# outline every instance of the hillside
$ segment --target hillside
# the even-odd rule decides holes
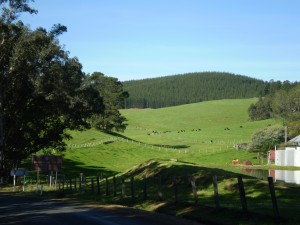
[[[265,89],[265,82],[263,81],[248,77],[229,73],[211,72],[203,72],[201,73],[190,73],[156,78],[139,80],[135,80],[123,82],[123,87],[124,91],[128,91],[130,96],[125,103],[125,108],[159,108],[179,105],[199,102],[211,100],[228,99],[239,99],[256,97]]]
[[[149,210],[153,210],[163,213],[171,213],[193,219],[207,221],[206,224],[233,224],[237,215],[239,216],[238,225],[243,219],[243,224],[261,224],[276,224],[272,219],[272,211],[267,182],[252,177],[251,170],[244,170],[240,167],[231,165],[232,159],[249,160],[253,163],[257,164],[256,153],[237,151],[233,146],[238,143],[248,142],[255,130],[274,124],[280,123],[280,121],[272,119],[260,121],[248,121],[247,110],[250,104],[255,103],[258,99],[233,99],[210,101],[158,109],[131,109],[121,110],[122,115],[128,119],[128,127],[124,133],[103,133],[94,129],[81,132],[77,131],[69,131],[74,139],[68,141],[69,150],[65,152],[61,173],[77,181],[80,173],[87,177],[88,185],[87,191],[79,194],[73,189],[71,193],[83,199],[88,198],[106,204],[128,205]],[[285,186],[279,182],[276,186],[277,199],[281,204],[280,212],[284,219],[285,224],[298,224],[299,217],[290,217],[291,213],[296,214],[299,194],[299,188],[292,185]],[[248,208],[252,219],[240,216],[241,208],[236,177],[242,173],[246,191]],[[218,211],[213,209],[214,205],[212,177],[217,174],[220,200],[222,210]],[[198,190],[199,206],[195,207],[190,180],[191,174],[195,177]],[[174,175],[176,175],[179,201],[175,208],[173,204],[174,199]],[[163,200],[157,201],[157,182],[159,177],[164,179],[161,180]],[[148,201],[142,201],[143,196],[144,178],[147,178],[148,192]],[[100,195],[96,190],[96,183],[92,184],[92,178],[101,175]],[[113,176],[116,176],[117,195],[112,198]],[[134,176],[135,200],[131,196],[131,176]],[[108,177],[109,195],[105,194],[106,177]],[[123,179],[125,183],[124,188],[126,195],[121,194],[121,183]],[[96,193],[92,195],[92,186]],[[264,174],[270,175],[267,169]],[[31,166],[30,159],[27,166]],[[218,216],[214,216],[217,211]],[[36,173],[31,174],[35,177]]]
[[[128,126],[124,133],[112,134],[106,134],[93,129],[82,132],[76,131],[69,132],[74,138],[67,142],[70,149],[65,152],[64,164],[63,167],[70,173],[78,174],[81,172],[88,174],[97,174],[100,172],[106,175],[110,175],[122,173],[134,166],[145,161],[154,159],[160,161],[168,161],[172,158],[176,158],[180,161],[204,165],[214,167],[225,167],[229,165],[232,159],[237,158],[241,160],[254,160],[256,154],[243,151],[237,151],[232,147],[236,144],[248,142],[251,138],[252,133],[256,130],[279,122],[274,120],[265,120],[252,122],[248,120],[247,109],[257,99],[236,99],[232,100],[225,100],[209,101],[172,107],[157,109],[128,109],[120,111],[128,120]]]

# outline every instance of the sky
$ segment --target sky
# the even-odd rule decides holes
[[[300,0],[151,0],[36,0],[30,5],[39,11],[37,15],[24,15],[20,18],[33,29],[37,27],[43,27],[49,29],[55,24],[59,23],[67,26],[68,32],[63,34],[59,39],[61,44],[65,46],[65,50],[69,51],[71,57],[77,57],[82,64],[84,73],[101,72],[108,76],[116,77],[121,81],[141,79],[186,73],[210,71],[227,72],[243,75],[263,80],[300,81]]]

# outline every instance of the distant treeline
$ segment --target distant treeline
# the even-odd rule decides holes
[[[271,81],[266,86],[264,93],[264,97],[260,97],[256,103],[251,105],[248,110],[250,120],[263,120],[271,118],[279,118],[284,120],[284,124],[288,127],[288,137],[294,137],[300,134],[300,82],[292,82],[286,81],[282,82],[278,81],[277,82]],[[275,137],[274,135],[270,140],[274,141]]]
[[[123,89],[129,93],[129,97],[125,101],[125,108],[159,108],[192,103],[210,100],[227,99],[236,99],[257,97],[263,95],[267,82],[245,76],[237,75],[229,73],[215,72],[199,72],[197,73],[190,73],[156,78],[139,80],[135,80],[123,82]]]

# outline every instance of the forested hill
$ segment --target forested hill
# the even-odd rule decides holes
[[[264,81],[244,76],[227,73],[213,72],[203,72],[199,73],[190,73],[156,78],[148,79],[127,81],[123,82],[123,87],[124,91],[128,91],[130,96],[125,103],[125,108],[159,108],[198,102],[210,100],[225,99],[235,99],[257,97],[263,92],[266,84]]]

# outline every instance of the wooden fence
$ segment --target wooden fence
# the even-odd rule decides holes
[[[198,187],[196,183],[196,179],[193,175],[188,177],[189,184],[180,182],[181,178],[174,175],[168,178],[168,181],[163,184],[161,175],[154,178],[143,178],[142,180],[136,181],[134,176],[128,177],[106,177],[101,176],[91,177],[85,177],[81,173],[79,177],[70,177],[63,175],[59,176],[58,179],[51,182],[51,177],[47,176],[40,176],[35,178],[27,177],[21,181],[23,192],[25,189],[25,185],[31,188],[31,192],[35,187],[37,194],[42,195],[44,190],[52,190],[61,192],[77,192],[81,194],[87,193],[97,195],[109,197],[115,197],[119,196],[133,200],[145,201],[148,200],[167,201],[176,203],[181,202],[186,202],[188,197],[192,195],[192,204],[196,205],[205,204],[199,196],[198,191]],[[241,209],[246,215],[249,212],[244,184],[241,174],[237,179],[237,183]],[[272,177],[268,177],[268,183],[271,199],[274,217],[279,220],[280,214],[278,208],[274,185]],[[218,180],[217,176],[213,176],[212,179],[213,189],[214,207],[219,210],[222,206],[220,199],[218,185]],[[185,188],[186,195],[180,194],[181,188]],[[13,191],[17,191],[14,188]]]

